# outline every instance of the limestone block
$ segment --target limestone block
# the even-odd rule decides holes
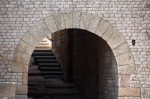
[[[64,14],[65,13],[58,13],[60,14],[56,14],[54,17],[58,30],[62,30],[65,29]]]
[[[129,64],[131,65],[118,66],[118,73],[121,74],[132,74],[136,72],[136,66],[133,64]]]
[[[14,62],[12,69],[13,72],[28,72],[28,66],[30,59],[31,55],[17,51],[14,56],[13,64]]]
[[[16,86],[16,84],[12,82],[8,82],[10,83],[7,82],[5,83],[1,83],[0,86],[0,97],[8,97],[15,96]]]
[[[29,30],[28,32],[38,40],[41,41],[46,35],[43,33],[38,30],[40,29],[38,29],[34,26],[32,26]]]
[[[118,32],[116,33],[112,36],[110,40],[108,40],[108,42],[109,46],[113,49],[119,46],[125,42],[125,40],[121,33]]]
[[[23,76],[23,84],[26,85],[28,84],[28,73],[24,73]]]
[[[108,39],[109,41],[110,39],[114,34],[114,33],[118,32],[117,31],[113,29],[112,25],[110,25],[107,29],[102,36],[102,37],[107,43]]]
[[[64,16],[65,24],[66,28],[72,28],[73,26],[73,22],[72,24],[73,20],[73,13],[71,11],[70,13],[64,14]]]
[[[41,33],[45,34],[45,36],[49,35],[51,33],[44,20],[41,20],[36,23],[35,24],[35,25],[39,30]]]
[[[81,15],[80,25],[80,29],[83,29],[88,30],[89,21],[91,16],[91,14],[85,13]]]
[[[116,56],[129,52],[129,48],[127,42],[125,42],[119,46],[113,50],[113,51]]]
[[[150,88],[141,88],[141,97],[145,99],[146,97],[146,99],[150,98]]]
[[[96,34],[100,36],[101,38],[102,36],[109,26],[111,24],[109,22],[102,19],[99,24],[96,31]]]
[[[137,97],[141,95],[141,91],[140,88],[119,88],[119,96],[120,96],[124,97],[122,96],[131,97]]]
[[[16,85],[16,95],[27,95],[28,91],[28,86],[26,85]]]
[[[38,40],[29,33],[28,32],[26,33],[25,34],[22,38],[22,40],[26,42],[32,46],[33,48],[37,46],[39,42]]]
[[[80,23],[81,15],[83,13],[79,12],[73,12],[73,28],[79,28],[80,27]]]
[[[130,75],[119,75],[119,86],[122,87],[129,87],[130,83]]]
[[[29,44],[22,40],[20,40],[18,45],[17,48],[18,51],[23,52],[28,54],[32,54],[32,53],[34,49],[34,47],[33,47]],[[30,42],[31,38],[29,38],[28,42]],[[31,40],[31,42],[32,42],[32,41]]]
[[[96,30],[98,26],[101,19],[101,18],[96,15],[92,15],[89,23],[88,29],[90,32],[95,33]]]
[[[134,64],[133,55],[132,57],[131,53],[126,53],[121,55],[120,55],[116,57],[117,63],[118,65],[122,66],[123,65]]]
[[[45,22],[51,33],[53,33],[57,31],[58,30],[55,22],[54,16],[50,16],[45,18]]]

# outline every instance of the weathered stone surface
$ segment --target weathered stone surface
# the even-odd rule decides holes
[[[86,29],[87,31],[89,23],[89,22],[91,15],[92,14],[85,13],[81,15],[80,25],[80,29]]]
[[[34,47],[22,40],[21,39],[17,47],[17,50],[21,52],[23,52],[28,54],[32,54],[33,51],[34,49]],[[28,39],[31,40],[31,38]],[[29,43],[30,41],[28,41]],[[32,42],[32,41],[31,42]]]
[[[53,33],[57,31],[58,30],[56,24],[54,17],[55,16],[50,16],[45,18],[45,22],[49,29],[51,33]]]
[[[13,64],[14,62],[12,69],[13,72],[28,72],[28,66],[30,59],[31,55],[24,53],[22,53],[18,51],[15,53],[14,60]]]
[[[140,88],[119,88],[119,96],[120,96],[124,97],[122,96],[131,97],[136,97],[141,95],[141,91]]]
[[[110,38],[115,34],[113,33],[117,33],[117,31],[113,29],[112,25],[110,25],[107,29],[102,36],[102,38],[107,42],[109,39],[110,41]]]
[[[99,24],[96,31],[96,34],[100,36],[101,38],[102,36],[109,26],[111,24],[107,21],[102,19]]]
[[[130,75],[119,75],[119,87],[129,87],[130,83]]]
[[[80,12],[73,12],[73,27],[71,28],[79,28],[80,26],[80,22],[82,13]]]
[[[142,94],[141,95],[142,99],[146,99],[150,98],[150,88],[141,88],[141,92]]]
[[[118,74],[132,74],[136,72],[136,66],[133,64],[129,64],[131,65],[118,66]]]
[[[114,34],[108,42],[109,46],[113,49],[119,46],[125,42],[125,40],[123,36],[122,37],[121,33],[118,32]]]
[[[60,14],[56,14],[54,17],[56,24],[56,25],[58,29],[58,30],[62,30],[65,29],[65,24],[64,17],[64,13],[58,13]]]
[[[39,42],[38,40],[29,33],[28,32],[26,33],[25,34],[22,38],[22,40],[31,45],[33,48],[37,46]],[[18,44],[21,45],[23,44]],[[21,41],[20,43],[22,43]],[[31,54],[30,52],[29,54]],[[30,47],[30,46],[29,45],[29,47]],[[32,48],[31,47],[31,49],[32,49]]]
[[[45,34],[45,36],[51,33],[49,29],[45,23],[45,21],[43,20],[41,20],[36,23],[35,24],[35,25],[39,30],[41,33]]]
[[[101,18],[95,15],[92,15],[89,23],[88,30],[93,33],[95,33],[96,30],[98,26],[101,19]]]
[[[23,83],[24,85],[28,84],[28,73],[24,73],[23,76]]]
[[[16,87],[15,83],[9,82],[11,83],[5,82],[7,83],[1,83],[0,86],[0,97],[8,97],[15,96]]]
[[[28,86],[26,85],[16,85],[16,95],[27,95],[28,91]]]
[[[34,26],[32,26],[29,30],[28,32],[38,40],[41,41],[45,36],[45,34],[39,31],[41,30],[38,29]]]
[[[113,50],[113,51],[116,56],[129,52],[129,47],[127,43],[128,42],[126,42],[122,44]]]
[[[116,57],[117,61],[117,64],[121,66],[122,65],[134,64],[133,55],[132,57],[131,53],[126,53],[121,55],[120,55]]]
[[[64,14],[64,16],[65,24],[66,28],[72,28],[73,26],[73,13],[71,11],[70,13]]]

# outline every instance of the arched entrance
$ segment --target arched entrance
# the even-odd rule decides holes
[[[24,94],[27,94],[27,82],[28,66],[31,55],[35,47],[40,41],[44,37],[49,34],[60,30],[72,28],[73,30],[74,28],[86,30],[95,34],[104,39],[110,47],[115,56],[117,63],[119,80],[118,81],[118,97],[139,97],[140,93],[140,89],[138,88],[131,88],[128,80],[124,85],[124,79],[126,82],[126,78],[130,80],[130,76],[134,71],[134,60],[132,55],[131,54],[127,43],[123,36],[117,31],[116,31],[108,21],[104,20],[96,15],[86,13],[76,12],[71,12],[69,13],[63,13],[55,14],[45,18],[45,19],[39,21],[32,26],[27,33],[24,34],[17,47],[16,50],[14,57],[14,63],[12,68],[12,72],[23,73],[23,77],[22,78],[23,80],[22,85],[17,85],[17,89],[15,92],[20,92],[21,91],[17,91],[18,90],[23,89],[24,89],[21,93]],[[19,93],[15,93],[17,94],[21,94]]]

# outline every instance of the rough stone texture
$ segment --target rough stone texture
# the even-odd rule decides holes
[[[45,21],[43,20],[41,20],[36,23],[35,24],[35,25],[39,30],[41,32],[46,35],[44,36],[46,36],[51,33],[50,32],[50,31],[45,23]]]
[[[62,30],[65,29],[64,14],[65,13],[61,13],[54,15],[54,17],[58,30]]]
[[[132,73],[131,76],[130,87],[134,87],[138,86],[143,90],[150,87],[149,77],[150,69],[150,52],[149,54],[150,48],[150,11],[149,13],[150,8],[150,4],[149,0],[64,0],[41,0],[43,1],[37,0],[1,0],[0,3],[0,61],[0,75],[1,77],[0,82],[12,81],[16,81],[18,85],[23,83],[21,82],[17,82],[19,78],[17,77],[18,73],[16,72],[11,72],[13,64],[17,46],[20,40],[27,31],[33,26],[35,22],[40,20],[50,18],[46,23],[51,32],[52,33],[57,31],[55,20],[49,17],[55,13],[59,13],[63,12],[67,13],[71,11],[73,12],[73,28],[79,28],[80,19],[81,17],[81,13],[87,13],[96,15],[100,16],[103,20],[108,20],[111,25],[113,29],[115,29],[122,34],[126,41],[129,47],[131,54],[133,54],[134,60],[133,68],[134,72],[131,72],[130,68],[132,68],[132,64],[129,66],[119,66],[119,74],[121,69],[122,73]],[[112,29],[107,29],[103,35],[103,39],[109,40],[113,33],[106,31],[112,31]],[[144,91],[141,91],[141,96],[144,96],[144,99],[149,99],[149,92],[145,93]],[[36,35],[32,35],[38,40],[42,40],[43,39],[36,37],[39,34],[33,31],[32,31],[30,32]],[[141,99],[141,97],[120,97],[126,99]],[[135,45],[132,45],[132,40],[135,40]],[[24,49],[18,49],[22,51]],[[36,31],[40,31],[39,29]]]
[[[80,26],[81,14],[83,13],[79,12],[75,12],[77,11],[73,12],[73,28],[79,28]]]
[[[98,26],[101,19],[101,18],[96,15],[91,15],[91,16],[88,28],[86,29],[93,33],[95,33],[96,30]]]
[[[12,69],[13,72],[28,72],[28,67],[29,61],[31,56],[29,54],[18,52],[17,51],[14,57],[14,63]],[[23,60],[23,61],[22,62],[22,60]]]
[[[130,75],[119,75],[119,87],[129,87],[130,85]]]
[[[2,97],[6,97],[15,96],[15,92],[16,88],[15,83],[9,83],[5,82],[7,83],[1,83],[0,86],[0,99]]]
[[[64,14],[64,16],[65,24],[66,28],[72,28],[73,26],[73,12],[69,12],[71,13]]]
[[[91,15],[92,14],[84,13],[81,15],[80,24],[80,29],[84,29],[87,30],[88,28],[89,23]]]
[[[141,95],[140,92],[141,91],[140,88],[119,88],[119,96],[120,96],[124,97],[122,96],[131,97],[137,97]]]
[[[26,85],[17,85],[16,88],[16,94],[19,95],[27,95],[28,91],[28,86]]]
[[[58,30],[55,22],[54,16],[50,16],[45,18],[45,22],[47,25],[51,33],[53,33],[57,31]]]
[[[124,37],[120,34],[122,33],[117,33],[119,32],[115,33],[114,34],[108,42],[109,46],[113,49],[117,47],[126,41],[125,40]]]
[[[111,24],[107,21],[102,19],[100,22],[98,28],[97,26],[96,34],[101,37],[107,29],[109,26]]]

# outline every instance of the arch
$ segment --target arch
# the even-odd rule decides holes
[[[105,40],[112,50],[116,58],[118,68],[119,82],[118,80],[119,85],[118,94],[119,92],[119,97],[140,97],[140,89],[138,88],[132,88],[130,87],[130,83],[127,83],[124,87],[124,76],[126,76],[130,77],[130,75],[134,73],[135,70],[134,61],[133,57],[131,53],[127,42],[120,32],[114,29],[112,25],[107,21],[103,19],[97,15],[87,13],[77,12],[71,12],[67,13],[60,13],[52,15],[41,20],[35,23],[23,36],[19,42],[19,43],[16,49],[14,56],[12,71],[13,72],[19,73],[23,73],[23,80],[22,85],[17,88],[22,88],[27,89],[27,82],[28,66],[31,55],[35,47],[40,41],[41,39],[51,33],[53,33],[60,30],[74,28],[83,29],[93,33],[97,35]],[[26,90],[24,94],[28,94]]]

